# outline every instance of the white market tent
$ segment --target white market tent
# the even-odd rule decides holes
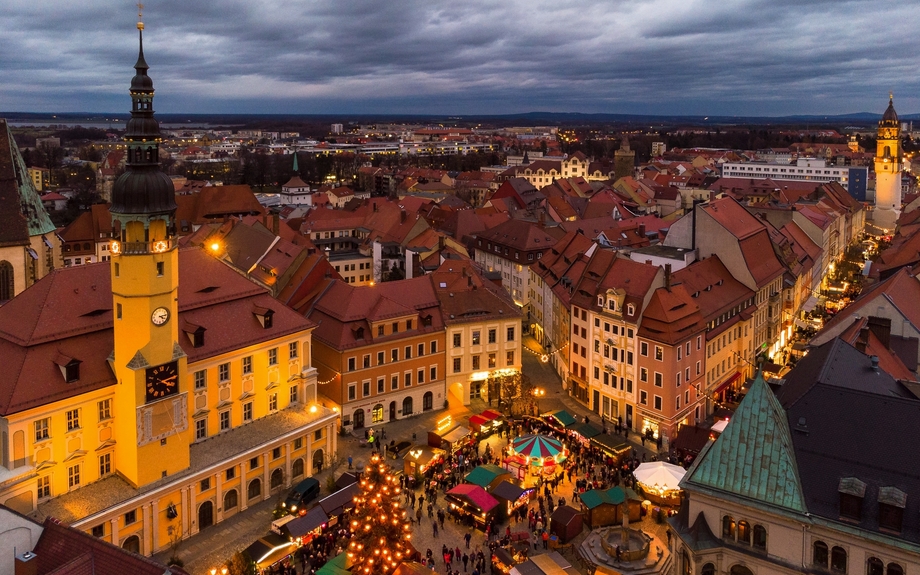
[[[685,469],[679,466],[663,462],[657,461],[655,462],[648,462],[640,464],[633,473],[637,480],[644,485],[650,487],[656,487],[662,491],[679,490],[679,483],[686,473]]]

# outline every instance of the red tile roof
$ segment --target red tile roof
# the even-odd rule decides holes
[[[551,248],[566,232],[560,228],[542,226],[538,223],[515,219],[510,219],[489,230],[479,233],[476,237],[484,241],[489,241],[522,251],[539,250],[545,250]]]
[[[714,256],[695,262],[673,274],[672,282],[676,286],[681,284],[696,302],[705,321],[710,321],[754,296],[754,292],[734,278],[718,257]]]
[[[665,288],[655,290],[643,314],[638,332],[640,336],[664,343],[675,344],[686,340],[693,335],[704,330],[706,325],[697,303],[683,286],[673,286],[670,290]]]

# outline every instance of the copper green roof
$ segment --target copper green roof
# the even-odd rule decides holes
[[[748,392],[721,435],[705,447],[681,483],[684,488],[700,487],[708,491],[728,493],[761,503],[799,513],[805,513],[804,499],[785,411],[759,372]]]
[[[565,410],[561,410],[552,414],[552,415],[562,426],[566,427],[576,423],[576,418]]]
[[[501,475],[506,475],[510,472],[496,465],[489,464],[481,465],[470,471],[465,478],[466,482],[485,488],[492,483],[495,479]]]
[[[27,168],[6,120],[0,119],[0,245],[28,245],[31,237],[53,232],[55,227],[43,205],[38,192],[28,174]]]
[[[582,493],[579,497],[584,506],[588,509],[593,509],[603,504],[608,504],[615,505],[622,504],[626,499],[637,500],[642,500],[633,490],[628,488],[624,489],[618,486],[615,486],[606,490],[590,490]]]

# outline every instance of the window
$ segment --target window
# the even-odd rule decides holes
[[[897,532],[901,532],[903,519],[903,508],[893,505],[879,502],[879,527],[885,529]]]
[[[701,571],[701,575],[715,575],[715,567],[713,563],[707,563],[702,567]]]
[[[206,388],[206,370],[199,370],[194,373],[194,390],[202,390]]]
[[[496,355],[495,353],[492,353],[488,354],[488,368],[493,370],[496,366]]]
[[[252,361],[252,356],[248,356],[243,358],[242,359],[242,372],[245,376],[245,374],[250,374],[253,372]]]
[[[645,342],[640,342],[640,355],[643,356],[648,356],[648,344]]]
[[[37,496],[39,500],[51,497],[50,482],[50,476],[45,476],[38,478],[37,483]]]
[[[405,346],[404,351],[404,359],[411,359],[412,355],[412,347],[410,346]]]
[[[370,381],[366,381],[362,382],[362,397],[366,397],[370,396]]]
[[[417,357],[420,357],[424,355],[424,351],[425,347],[423,343],[419,343],[417,346]]]
[[[654,398],[654,409],[661,411],[662,409],[662,400],[661,396],[655,395]]]
[[[406,321],[406,330],[411,330],[412,328],[413,323],[411,319]]]
[[[424,376],[425,372],[424,368],[422,368],[417,370],[417,383],[420,384],[424,383]]]
[[[480,331],[477,330],[472,332],[472,345],[476,346],[481,344],[480,337]]]
[[[380,351],[378,352],[377,353],[377,366],[382,365],[385,363],[385,359],[384,352]]]
[[[35,441],[36,443],[50,438],[50,418],[45,418],[34,421],[34,429]]]
[[[378,325],[377,330],[377,336],[379,337],[383,337],[384,335],[384,326],[382,325]]]
[[[220,412],[219,417],[219,427],[220,431],[225,431],[230,429],[230,414],[229,410],[227,411]]]
[[[429,381],[435,381],[437,378],[437,367],[435,366],[431,366],[429,372]]]
[[[201,492],[208,491],[210,488],[210,478],[205,478],[200,481],[199,491]]]
[[[735,526],[735,522],[733,518],[729,516],[724,516],[722,522],[722,537],[729,539],[734,539]]]
[[[458,358],[453,358],[453,373],[459,373],[461,370],[461,358],[457,357]]]
[[[879,559],[875,557],[870,557],[867,562],[867,575],[884,575],[884,563]]]
[[[813,553],[812,564],[816,566],[825,568],[828,566],[829,554],[828,546],[823,541],[815,541],[813,544]]]
[[[510,342],[515,340],[515,327],[512,326],[507,328],[507,337],[506,341]]]
[[[412,385],[411,376],[411,372],[406,372],[404,375],[404,387],[408,387]]]
[[[851,519],[857,521],[861,521],[861,512],[862,498],[848,493],[840,493],[840,515],[842,518]]]
[[[515,352],[513,351],[507,351],[506,354],[506,366],[510,366],[514,365],[515,361]]]
[[[453,348],[457,348],[461,347],[461,334],[459,333],[454,333],[452,337],[453,337]]]
[[[658,361],[663,361],[663,348],[660,346],[655,345],[655,359]]]
[[[399,329],[399,327],[398,329],[399,323],[397,322],[393,322],[392,325],[392,333],[398,333]]]
[[[398,375],[392,375],[391,380],[391,390],[397,390],[398,388]]]
[[[480,368],[480,357],[481,356],[476,355],[472,356],[472,369],[475,370],[479,370]]]
[[[398,361],[398,349],[394,347],[391,351],[391,362],[395,362]]]
[[[385,382],[383,377],[377,379],[377,394],[381,394],[385,392]]]
[[[79,409],[74,409],[66,412],[67,430],[70,431],[80,428],[79,413]]]
[[[196,441],[201,440],[207,438],[207,420],[204,418],[195,420],[195,435]]]
[[[654,375],[654,385],[657,387],[662,387],[663,385],[663,376],[660,372],[655,372]]]
[[[252,421],[253,417],[253,404],[251,401],[243,404],[242,407],[242,421],[247,422]]]
[[[640,399],[639,403],[645,405],[649,404],[648,403],[647,398],[647,392],[645,391],[640,391]]]
[[[436,340],[432,340],[430,343],[430,354],[436,354],[438,349],[437,342]]]
[[[753,531],[753,546],[758,549],[766,550],[766,541],[767,537],[765,528],[761,525],[755,525]]]
[[[132,510],[125,513],[124,517],[124,521],[126,525],[132,524],[136,522],[136,510]]]
[[[281,448],[279,447],[275,447],[272,451],[272,459],[275,460],[281,457]]]
[[[843,573],[847,573],[847,553],[842,547],[836,546],[831,549],[830,567],[832,571]]]
[[[268,408],[270,412],[274,412],[278,409],[277,402],[277,393],[273,393],[269,395]]]
[[[223,363],[218,366],[219,378],[220,383],[226,382],[230,380],[230,363]]]
[[[352,357],[351,357],[347,359],[348,371],[350,372],[355,371],[356,367],[356,358]]]
[[[433,396],[432,392],[426,392],[423,397],[423,411],[430,411],[433,407]]]
[[[111,453],[106,453],[99,456],[99,473],[100,477],[105,476],[111,473]]]
[[[639,375],[640,377],[640,381],[644,382],[648,382],[648,372],[647,368],[641,366]]]
[[[249,462],[249,470],[253,470],[259,467],[259,457],[257,456],[252,458],[251,458]]]
[[[298,357],[298,343],[296,342],[291,342],[288,347],[289,351],[289,359],[294,359]]]
[[[156,264],[157,276],[163,277],[165,271],[165,267],[164,262],[157,262]]]
[[[366,369],[371,367],[370,355],[369,354],[365,354],[362,359],[362,368]]]
[[[68,474],[68,487],[72,488],[76,487],[80,485],[80,465],[75,465],[68,468],[67,472]]]
[[[322,429],[317,429],[314,433],[314,441],[321,441],[323,437],[322,432],[323,434]]]
[[[356,384],[353,383],[348,385],[348,401],[352,401],[356,399]]]
[[[750,544],[751,540],[751,533],[750,524],[746,521],[741,520],[738,524],[738,530],[737,541],[740,542]]]
[[[496,343],[497,335],[497,330],[493,328],[488,330],[488,344],[492,344]]]

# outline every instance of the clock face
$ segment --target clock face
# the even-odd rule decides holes
[[[146,401],[151,402],[168,396],[177,393],[178,389],[178,367],[177,362],[172,362],[162,365],[146,369]]]
[[[151,316],[151,320],[154,325],[160,326],[165,324],[169,319],[170,314],[168,309],[164,307],[158,307],[153,311]]]

